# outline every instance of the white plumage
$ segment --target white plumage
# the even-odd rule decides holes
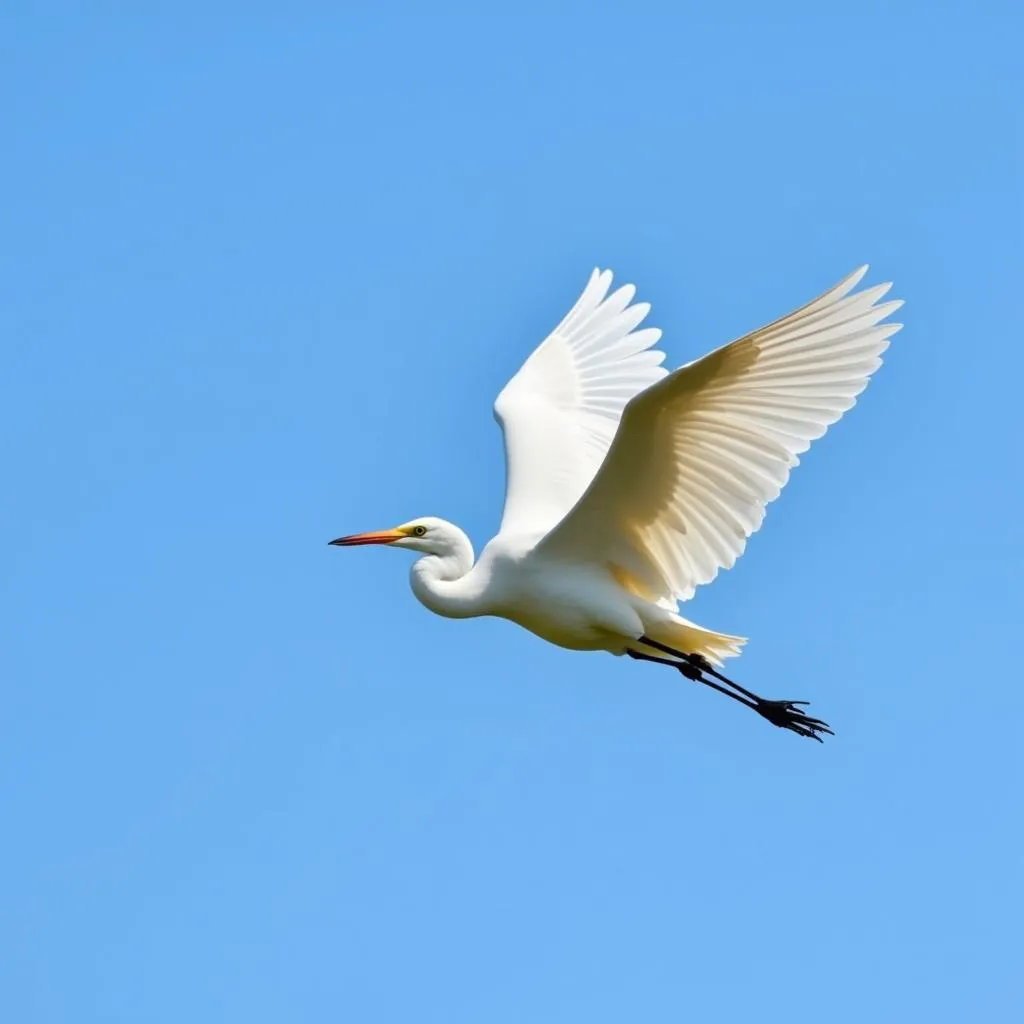
[[[634,301],[632,284],[611,292],[612,272],[595,270],[578,301],[499,394],[494,413],[504,432],[507,467],[505,507],[500,529],[474,566],[471,544],[459,528],[437,518],[416,519],[392,530],[339,538],[336,545],[384,543],[424,553],[411,572],[414,592],[429,609],[451,617],[502,615],[563,648],[604,650],[667,663],[749,705],[776,724],[814,738],[828,729],[787,702],[765,701],[728,680],[712,666],[739,651],[744,639],[704,629],[678,616],[675,606],[738,559],[803,452],[856,402],[899,324],[883,322],[902,303],[882,301],[889,284],[853,291],[867,270],[864,266],[817,299],[786,316],[670,373],[661,366],[660,330],[640,327],[651,307]],[[739,692],[726,692],[714,678]]]

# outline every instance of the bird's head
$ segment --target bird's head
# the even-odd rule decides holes
[[[467,540],[463,532],[452,524],[436,517],[422,517],[388,530],[373,531],[340,537],[331,541],[330,545],[342,547],[369,545],[383,545],[414,550],[425,554],[443,557],[456,553]]]

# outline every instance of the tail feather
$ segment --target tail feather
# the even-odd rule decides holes
[[[655,628],[648,631],[650,638],[684,653],[701,655],[716,665],[721,665],[725,659],[739,655],[748,638],[718,632],[704,628],[677,615],[673,615],[670,619],[661,623]]]

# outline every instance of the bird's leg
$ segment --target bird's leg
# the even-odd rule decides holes
[[[634,659],[664,665],[674,668],[693,681],[702,683],[745,705],[756,710],[757,706],[754,701],[749,700],[702,676],[701,672],[686,661],[675,661],[628,649],[625,654]]]
[[[700,682],[730,696],[753,709],[772,724],[810,738],[822,741],[820,733],[834,734],[830,727],[822,721],[807,715],[801,708],[809,703],[805,701],[775,700],[765,699],[741,686],[722,674],[701,655],[682,652],[646,637],[641,637],[639,642],[680,660],[676,661],[645,655],[636,655],[642,660],[650,660],[673,666],[689,679]],[[705,672],[738,692],[734,694],[705,677]]]
[[[681,652],[659,642],[642,636],[639,641],[646,645],[680,659],[688,665],[701,672],[706,672],[725,683],[755,702],[763,699],[759,696],[748,690],[724,676],[713,667],[708,660],[701,655]]]

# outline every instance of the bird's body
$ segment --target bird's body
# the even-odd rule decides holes
[[[632,303],[634,289],[628,285],[609,295],[611,273],[595,271],[576,305],[497,397],[495,414],[504,431],[508,474],[503,525],[475,563],[470,541],[457,526],[435,517],[414,520],[392,530],[339,538],[337,545],[388,544],[422,552],[410,575],[414,594],[432,612],[455,618],[489,615],[509,619],[555,645],[575,650],[598,650],[666,664],[750,706],[774,723],[815,739],[828,728],[789,702],[765,701],[722,676],[715,666],[738,653],[745,639],[705,629],[677,615],[677,604],[735,562],[807,446],[848,409],[866,385],[898,324],[880,322],[902,303],[878,303],[889,285],[852,292],[865,267],[820,297],[783,318],[669,374],[660,365],[664,355],[651,349],[661,331],[638,328],[650,307]]]
[[[633,592],[614,568],[596,561],[561,559],[548,554],[538,537],[500,535],[490,541],[474,564],[471,544],[465,534],[453,524],[432,517],[416,521],[451,539],[453,553],[445,556],[428,555],[413,564],[410,576],[414,594],[431,611],[449,618],[492,616],[508,619],[555,645],[572,650],[600,650],[619,655],[636,646],[635,639],[641,635],[664,635],[667,643],[689,630],[687,649],[719,661],[720,649],[743,643],[741,639],[704,630],[675,614],[674,609],[662,606]]]
[[[425,605],[440,614],[462,617],[466,612],[508,618],[553,644],[575,650],[612,650],[622,654],[624,639],[641,629],[641,621],[607,571],[595,563],[558,562],[547,557],[533,538],[497,537],[488,544],[467,574],[451,583],[438,603],[437,592],[422,585],[431,569],[428,556],[413,567],[413,590]],[[444,597],[454,597],[453,603],[445,603]]]
[[[643,621],[633,603],[607,570],[596,563],[561,562],[546,557],[542,548],[498,542],[484,551],[481,561],[493,584],[497,615],[511,620],[552,644],[574,650],[604,650],[617,654],[623,654],[630,639],[645,632]]]

